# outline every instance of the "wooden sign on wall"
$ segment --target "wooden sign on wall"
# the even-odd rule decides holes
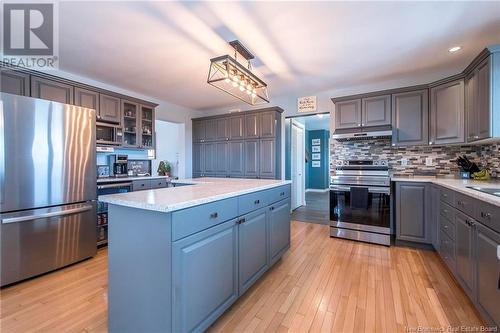
[[[307,97],[302,97],[298,98],[297,104],[298,112],[315,112],[317,109],[317,100],[316,96],[305,96]]]

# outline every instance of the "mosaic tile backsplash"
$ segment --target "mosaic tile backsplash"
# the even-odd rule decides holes
[[[484,145],[464,146],[424,146],[402,147],[392,147],[390,140],[376,140],[345,142],[340,143],[332,140],[330,148],[330,165],[332,171],[335,160],[342,159],[376,160],[383,159],[387,159],[393,174],[400,175],[449,175],[458,174],[459,168],[454,161],[459,155],[465,155],[471,160],[476,163],[481,167],[489,170],[493,177],[500,177],[500,143],[496,143]],[[431,156],[433,166],[426,166],[426,158]],[[408,165],[402,167],[401,162],[402,158],[408,158]]]

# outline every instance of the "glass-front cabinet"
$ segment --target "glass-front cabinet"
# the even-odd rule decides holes
[[[140,134],[141,139],[140,146],[143,148],[154,148],[154,109],[148,106],[141,105],[141,127],[140,125],[141,136]]]
[[[123,146],[128,147],[136,147],[140,146],[138,133],[139,115],[139,108],[138,104],[124,100],[122,100],[123,116]]]

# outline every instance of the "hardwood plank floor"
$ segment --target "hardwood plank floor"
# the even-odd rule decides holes
[[[406,327],[418,327],[478,326],[484,324],[469,300],[441,262],[435,252],[401,247],[387,247],[329,238],[328,226],[293,221],[292,226],[292,246],[284,257],[267,273],[210,328],[210,332],[404,332]],[[94,258],[58,271],[1,290],[0,311],[0,329],[2,333],[17,332],[107,332],[107,250],[103,249]]]
[[[328,224],[330,223],[329,196],[329,191],[325,192],[316,192],[306,191],[305,198],[306,204],[295,209],[292,214],[292,219],[296,221],[308,222],[311,223]]]

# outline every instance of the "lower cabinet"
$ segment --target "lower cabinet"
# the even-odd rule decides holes
[[[238,236],[239,242],[239,294],[243,294],[268,268],[268,248],[267,215],[267,209],[264,208],[244,216],[240,219]]]
[[[431,243],[431,236],[429,219],[430,213],[429,186],[428,184],[409,182],[398,182],[396,185],[396,236],[398,240],[426,243]]]
[[[290,200],[283,200],[269,207],[268,219],[269,225],[270,260],[271,264],[277,261],[281,256],[290,246]]]
[[[455,247],[456,269],[457,274],[462,281],[466,291],[470,296],[474,288],[473,281],[474,264],[473,249],[473,225],[476,223],[470,218],[460,212],[456,212],[455,217]]]
[[[172,278],[173,290],[173,332],[180,332],[203,331],[238,298],[238,227],[237,220],[232,220],[172,243],[173,245]]]
[[[500,308],[499,304],[500,296],[500,263],[497,254],[500,243],[500,234],[478,223],[475,225],[476,237],[476,261],[477,265],[476,269],[477,303],[483,312],[489,316],[488,320],[492,320],[498,325],[500,325]]]

